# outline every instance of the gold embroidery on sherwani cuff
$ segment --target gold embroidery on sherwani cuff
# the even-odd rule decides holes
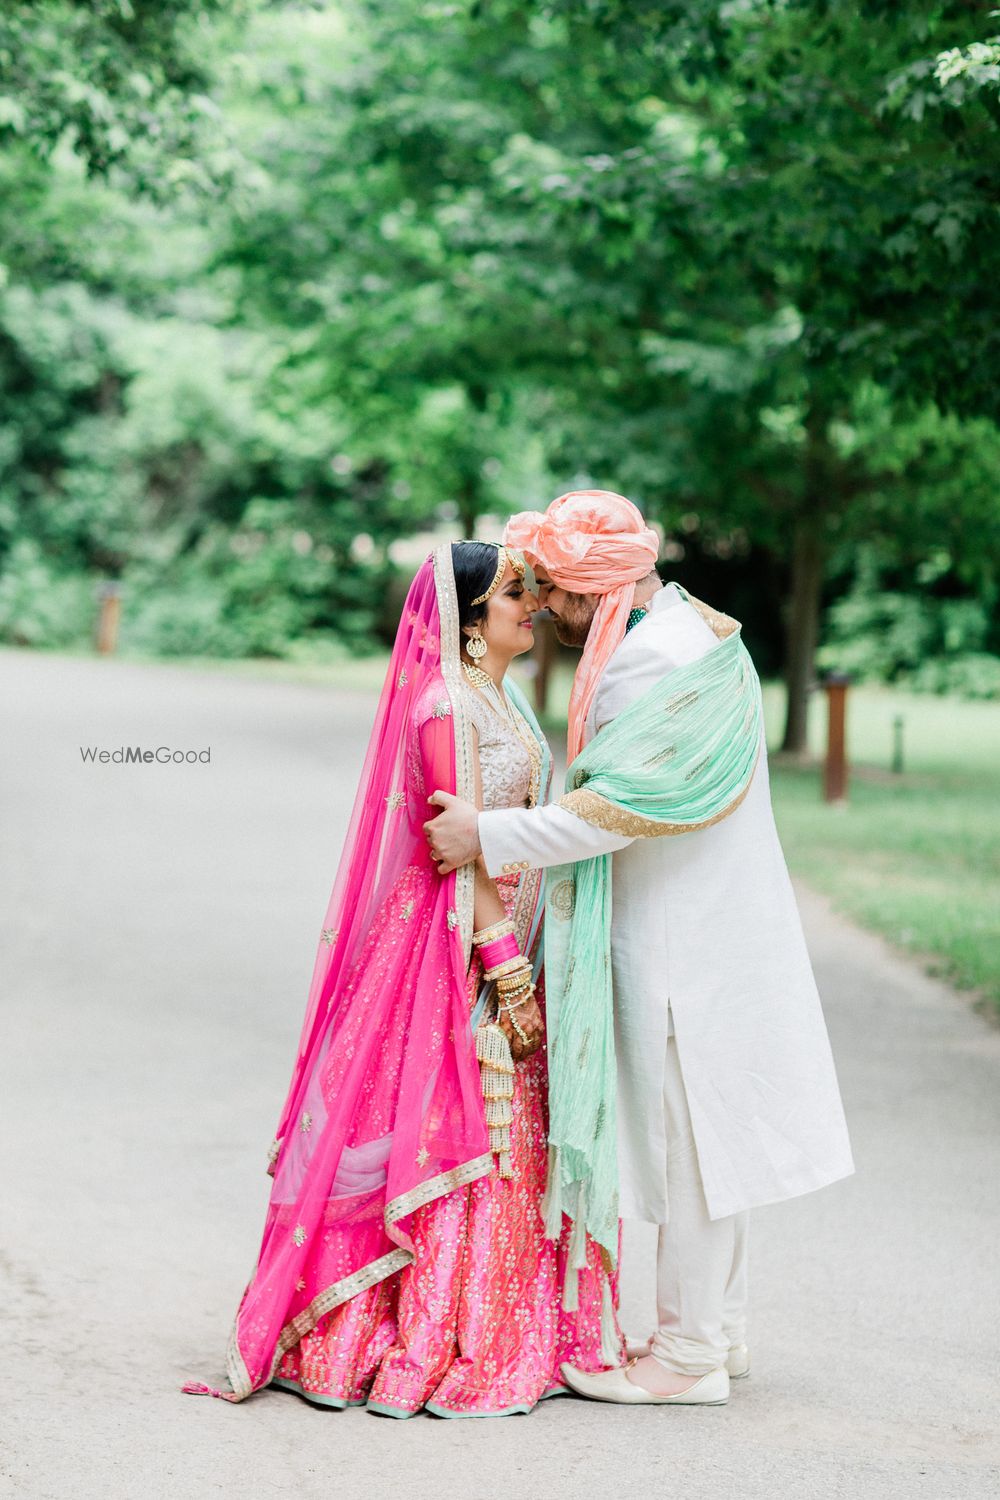
[[[724,808],[710,818],[692,823],[666,823],[634,813],[592,791],[582,789],[563,795],[558,804],[587,823],[612,833],[631,838],[648,838],[680,835],[704,829],[721,822],[738,808],[748,793],[756,768],[756,760],[754,769],[740,793]]]

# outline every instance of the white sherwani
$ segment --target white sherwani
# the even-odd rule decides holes
[[[712,1220],[811,1191],[849,1175],[854,1168],[824,1020],[771,807],[764,746],[748,795],[734,813],[712,827],[687,835],[629,840],[595,828],[558,806],[492,811],[479,815],[480,839],[488,871],[495,876],[509,867],[551,866],[614,850],[612,952],[618,1080],[619,1166],[622,1216],[663,1224],[668,1220],[664,1089],[668,1034],[675,1038],[708,1212]],[[670,585],[655,595],[648,616],[627,634],[603,674],[587,725],[587,739],[663,676],[714,648],[718,639],[696,610]]]

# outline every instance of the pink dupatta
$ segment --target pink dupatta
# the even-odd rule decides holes
[[[295,1070],[272,1151],[273,1184],[258,1263],[236,1315],[227,1357],[228,1393],[195,1383],[184,1390],[239,1401],[270,1382],[283,1355],[331,1309],[414,1260],[407,1222],[416,1208],[490,1172],[492,1165],[470,1020],[466,980],[471,944],[474,876],[471,865],[442,879],[431,863],[422,825],[428,816],[427,795],[438,786],[475,801],[471,734],[460,688],[459,625],[450,544],[438,548],[417,574],[407,596],[319,946]]]

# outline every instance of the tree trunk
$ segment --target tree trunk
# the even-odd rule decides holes
[[[796,522],[793,538],[790,598],[786,627],[786,650],[785,681],[787,692],[786,719],[781,751],[793,754],[804,754],[808,747],[807,732],[808,696],[814,673],[814,657],[818,639],[819,613],[824,570],[824,548],[814,519],[806,518]]]
[[[475,538],[476,525],[479,513],[479,500],[478,487],[474,481],[467,480],[459,487],[456,499],[459,513],[459,522],[464,540]]]
[[[549,618],[538,622],[535,633],[537,642],[535,650],[536,671],[534,681],[534,704],[536,713],[543,717],[547,711],[551,673],[557,659],[558,649],[553,623]]]

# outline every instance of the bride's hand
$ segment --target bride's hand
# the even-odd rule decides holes
[[[522,1041],[512,1025],[510,1015],[505,1012],[500,1012],[499,1023],[510,1044],[512,1056],[515,1062],[526,1059],[539,1050],[543,1043],[545,1034],[544,1023],[540,1009],[536,1000],[532,998],[528,1003],[518,1008],[516,1012],[518,1024],[527,1037],[527,1042]]]

